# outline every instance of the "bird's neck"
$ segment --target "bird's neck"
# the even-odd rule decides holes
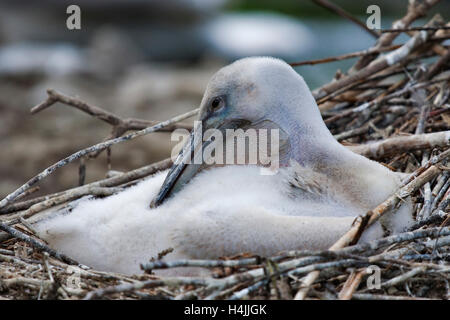
[[[355,153],[351,151],[337,141],[326,127],[321,118],[314,126],[307,129],[293,126],[286,129],[289,135],[289,140],[291,147],[288,154],[280,157],[280,167],[289,166],[289,160],[291,159],[296,161],[307,169],[326,175],[330,182],[340,186],[340,188],[348,194],[353,195],[353,199],[355,203],[359,203],[363,208],[369,208],[381,202],[397,188],[399,180],[395,173],[378,163]]]
[[[285,126],[283,129],[288,133],[290,147],[284,155],[280,154],[280,166],[289,166],[289,160],[292,159],[304,166],[328,174],[337,170],[348,170],[353,167],[352,173],[359,174],[355,168],[373,167],[373,162],[368,159],[354,153],[345,147],[336,140],[326,126],[320,114],[317,109],[317,112],[306,115],[300,115],[302,119],[295,119],[295,117],[290,117],[288,121],[285,121]],[[305,117],[312,118],[305,121]]]
[[[352,153],[338,142],[334,138],[326,126],[319,112],[316,106],[317,110],[313,110],[309,113],[285,115],[278,115],[274,122],[288,135],[290,147],[291,148],[284,150],[284,154],[280,153],[280,166],[288,166],[291,159],[292,159],[305,166],[312,167],[319,165],[323,166],[327,165],[340,166],[348,161]]]

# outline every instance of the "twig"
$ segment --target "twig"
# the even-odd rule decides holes
[[[439,27],[412,27],[408,28],[386,29],[380,29],[380,33],[401,32],[422,31],[431,31],[446,30],[450,30],[450,27],[448,26],[443,26]]]
[[[384,214],[398,204],[401,199],[404,199],[412,194],[421,186],[432,179],[441,171],[437,166],[432,166],[424,172],[416,179],[410,182],[374,209],[368,212],[364,215],[357,218],[349,231],[345,234],[329,249],[333,251],[337,250],[357,241],[364,229],[372,224]],[[296,294],[295,299],[303,300],[306,296],[310,285],[316,280],[319,275],[319,271],[310,272],[303,281],[304,285]]]
[[[426,0],[420,2],[414,1],[410,2],[405,16],[400,19],[396,21],[392,24],[392,29],[403,29],[407,28],[410,24],[419,18],[425,16],[428,10],[442,0]],[[400,33],[401,32],[390,32],[381,34],[376,43],[375,48],[379,48],[389,46]],[[354,70],[359,70],[367,66],[376,56],[376,53],[374,55],[362,57],[352,68]]]
[[[440,178],[436,184],[432,192],[432,194],[434,197],[433,204],[431,205],[431,209],[435,209],[438,205],[444,195],[450,187],[450,172],[446,171]]]
[[[312,1],[321,6],[349,20],[373,36],[373,37],[378,38],[379,34],[375,31],[371,29],[370,29],[363,23],[354,17],[349,13],[333,3],[330,2],[326,0],[312,0]]]
[[[353,271],[349,276],[342,289],[339,293],[338,298],[341,300],[349,300],[351,299],[354,292],[355,292],[359,285],[363,277],[366,273],[365,269],[362,270],[357,272]]]
[[[388,67],[398,63],[405,59],[409,54],[427,41],[431,35],[431,31],[421,31],[409,40],[401,47],[389,53],[375,61],[365,68],[355,73],[334,82],[322,86],[319,90],[314,92],[314,96],[316,100],[321,99],[337,90],[352,84],[357,81],[368,77]],[[430,23],[431,25],[435,24],[440,19],[434,18]]]
[[[141,130],[159,123],[159,121],[150,121],[132,118],[124,119],[116,115],[97,106],[91,105],[79,99],[65,95],[53,89],[48,89],[47,92],[48,96],[46,100],[30,110],[33,115],[51,106],[56,102],[60,102],[73,107],[82,111],[113,126],[112,133],[105,140],[113,139],[121,136],[129,130]],[[191,130],[193,125],[177,123],[174,123],[170,125],[159,129],[159,131],[173,131],[174,129],[181,128]],[[83,185],[84,174],[83,176],[85,167],[84,162],[80,162],[80,181],[79,185]],[[97,157],[104,149],[101,149],[88,155],[91,159]],[[108,162],[110,166],[110,157],[111,151],[109,147],[105,149],[109,152],[107,158]]]
[[[154,126],[117,138],[109,140],[81,150],[59,161],[46,169],[31,179],[19,188],[0,201],[0,210],[13,201],[21,194],[38,182],[49,175],[57,169],[66,165],[78,159],[87,154],[108,148],[113,145],[139,137],[159,130],[174,123],[190,117],[198,113],[198,109],[196,109],[160,123]]]
[[[329,251],[335,251],[353,243],[360,236],[363,229],[367,224],[369,217],[367,216],[360,216],[355,219],[349,231],[340,238],[330,247]],[[320,270],[316,270],[309,272],[307,276],[302,279],[302,286],[293,299],[297,300],[303,300],[306,296],[312,283],[317,279],[320,274]]]
[[[409,183],[414,179],[420,175],[426,170],[427,170],[432,166],[437,164],[443,161],[450,156],[450,149],[447,149],[447,150],[443,152],[438,155],[434,156],[412,173],[406,178],[402,181],[402,185],[405,185]]]
[[[405,199],[415,192],[423,185],[427,182],[434,178],[441,170],[436,166],[432,166],[428,169],[417,178],[409,183],[403,187],[397,192],[375,208],[367,213],[370,218],[368,222],[368,226],[372,224],[380,217],[388,211],[394,208],[401,200]]]
[[[434,64],[432,66],[428,71],[422,78],[423,79],[430,79],[437,75],[440,70],[450,61],[450,49],[447,49],[445,54]]]
[[[250,286],[235,293],[227,300],[238,300],[248,295],[252,292],[260,288],[265,285],[267,285],[269,281],[268,279],[264,279],[264,280],[257,282],[251,286]]]
[[[58,205],[75,199],[80,198],[85,195],[102,196],[109,196],[119,192],[124,189],[116,187],[110,187],[108,188],[104,187],[90,186],[87,188],[81,188],[73,192],[66,192],[61,195],[35,204],[23,212],[19,214],[19,216],[14,219],[7,222],[9,224],[17,223],[19,219],[25,219],[30,217],[37,213],[50,208]]]
[[[419,274],[423,273],[426,269],[425,267],[419,267],[411,270],[397,277],[393,278],[388,281],[384,282],[379,285],[382,287],[391,287],[406,281],[411,278]]]
[[[207,268],[220,267],[232,267],[253,265],[259,263],[259,259],[255,258],[247,258],[249,259],[231,260],[180,260],[172,261],[168,262],[159,260],[160,261],[155,261],[144,264],[141,264],[141,269],[146,271],[150,271],[156,269],[161,269],[181,267],[203,267]]]
[[[441,148],[450,146],[450,131],[446,131],[444,132],[439,132],[424,134],[390,138],[376,142],[366,144],[357,146],[350,146],[349,149],[358,154],[374,159],[379,159],[401,153],[424,149],[430,149],[438,147]]]
[[[393,45],[388,47],[378,48],[372,48],[365,50],[359,51],[338,56],[331,57],[320,59],[289,63],[292,67],[296,67],[306,65],[313,65],[338,61],[340,61],[353,58],[367,55],[377,53],[385,52],[395,50],[402,46],[400,45]]]
[[[404,296],[394,296],[390,295],[372,294],[355,293],[353,296],[354,299],[361,300],[435,300],[433,299],[423,298]]]
[[[46,100],[33,108],[29,111],[33,114],[40,112],[58,102],[71,106],[107,123],[114,127],[115,135],[117,137],[130,130],[141,130],[159,123],[161,121],[153,121],[131,118],[124,119],[116,115],[97,106],[92,105],[77,98],[71,97],[52,89],[48,89],[47,92],[48,96]],[[192,129],[192,126],[187,124],[173,123],[162,128],[158,131],[172,131],[177,128]]]
[[[150,280],[128,284],[124,284],[103,288],[89,292],[83,299],[86,300],[97,299],[109,294],[129,292],[140,289],[157,287],[160,286],[197,285],[206,286],[219,280],[205,278],[185,277],[181,277],[175,278],[167,278],[156,280]]]
[[[47,252],[52,256],[65,262],[69,264],[73,264],[78,265],[76,261],[70,258],[63,254],[61,254],[44,244],[21,232],[14,228],[7,225],[0,221],[0,230],[6,232],[12,236],[28,243],[39,250]]]
[[[89,194],[90,190],[95,187],[100,188],[108,188],[127,183],[150,175],[158,171],[169,168],[172,164],[172,160],[169,158],[146,166],[102,180],[96,181],[86,185],[70,189],[50,195],[37,198],[22,202],[14,203],[4,208],[0,209],[0,215],[27,209],[34,205],[59,197],[64,197],[68,194],[76,194],[80,196]],[[68,198],[72,200],[77,198],[69,196]]]

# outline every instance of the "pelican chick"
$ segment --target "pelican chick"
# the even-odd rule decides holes
[[[267,57],[253,57],[239,60],[219,70],[210,80],[201,103],[199,117],[202,135],[212,128],[227,135],[227,129],[247,129],[251,128],[277,130],[279,146],[276,162],[277,166],[270,174],[262,174],[262,163],[235,165],[177,161],[169,171],[160,172],[138,184],[108,198],[82,201],[68,214],[55,216],[37,223],[36,228],[41,236],[54,248],[89,266],[102,270],[132,274],[140,272],[139,266],[168,248],[174,249],[162,259],[173,260],[185,258],[208,259],[245,252],[269,256],[283,250],[304,249],[326,249],[348,230],[355,217],[375,207],[395,191],[400,183],[400,177],[382,165],[352,152],[336,141],[323,122],[317,104],[302,77],[283,61]],[[389,213],[363,233],[361,242],[380,237],[385,233],[401,232],[413,223],[411,202],[407,200],[395,213]],[[197,138],[193,135],[177,160],[185,160],[192,156],[192,151],[203,149],[212,142]],[[205,270],[181,268],[158,272],[162,274],[200,274]]]

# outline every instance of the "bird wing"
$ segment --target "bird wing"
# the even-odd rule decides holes
[[[286,168],[288,169],[281,172],[284,174],[285,178],[291,187],[291,196],[324,197],[330,196],[329,179],[323,174],[312,170],[301,165],[295,160],[290,160],[290,167]]]

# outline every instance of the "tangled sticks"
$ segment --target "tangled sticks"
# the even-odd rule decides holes
[[[359,56],[357,63],[344,75],[338,74],[335,80],[314,91],[325,122],[336,138],[355,152],[381,162],[391,169],[406,174],[402,187],[382,203],[357,219],[349,232],[327,251],[305,251],[284,252],[274,257],[258,257],[248,254],[216,260],[186,260],[167,263],[157,259],[141,264],[145,274],[133,277],[92,270],[52,250],[36,237],[28,220],[39,220],[46,209],[70,210],[72,202],[83,197],[104,197],[115,193],[151,174],[170,166],[170,159],[88,184],[42,197],[30,198],[36,184],[57,169],[86,155],[97,153],[119,143],[162,129],[171,130],[177,127],[191,127],[177,122],[196,114],[196,110],[161,123],[137,119],[125,119],[78,99],[50,89],[47,100],[31,110],[36,112],[57,102],[76,108],[110,124],[114,130],[108,140],[80,151],[51,166],[0,202],[0,279],[0,296],[7,298],[28,298],[89,299],[103,298],[222,299],[258,298],[301,299],[319,298],[350,299],[413,299],[448,298],[448,268],[450,236],[448,213],[450,198],[450,175],[447,162],[450,148],[450,87],[450,49],[442,42],[450,37],[449,27],[436,16],[422,29],[407,27],[438,1],[412,2],[405,16],[393,25],[394,32],[380,33],[375,46],[359,52],[313,62],[322,63]],[[390,210],[394,210],[406,196],[414,199],[417,223],[412,230],[365,244],[354,244],[365,227]],[[193,266],[210,267],[216,277],[192,278],[155,278],[150,271],[160,268],[189,267]],[[377,266],[381,271],[380,289],[368,289],[363,284],[368,275],[367,266]],[[401,31],[412,37],[404,44],[391,44]],[[79,284],[75,288],[70,284],[75,274]],[[128,130],[141,130],[130,134],[124,135]]]

